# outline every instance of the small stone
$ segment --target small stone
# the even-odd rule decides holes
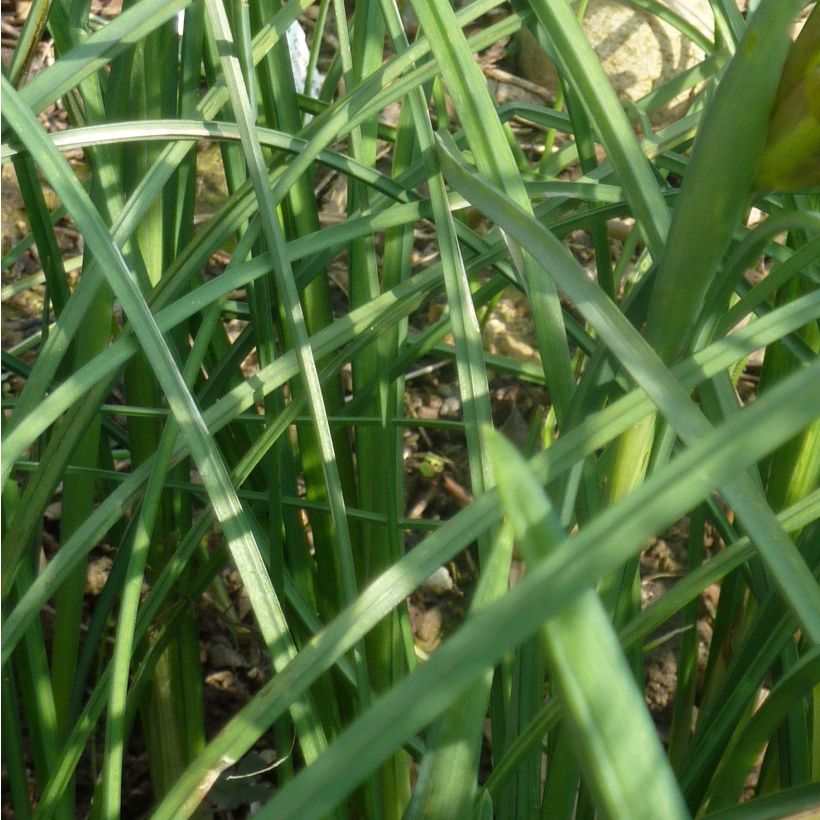
[[[583,29],[620,97],[633,102],[704,59],[701,49],[672,26],[649,13],[614,0],[590,0],[583,22]],[[523,29],[520,40],[521,48],[519,68],[524,77],[550,90],[557,89],[557,80],[553,66],[530,33]],[[712,38],[713,18],[709,0],[669,0],[668,5],[708,38]],[[677,119],[690,98],[687,91],[652,116],[653,123],[660,127]]]
[[[85,594],[95,597],[101,593],[106,583],[113,565],[112,559],[107,556],[102,556],[91,561],[88,565],[86,571],[85,590]]]
[[[454,586],[452,578],[447,568],[442,566],[430,575],[422,584],[422,588],[433,594],[440,595],[453,589]]]
[[[458,417],[461,412],[461,401],[459,397],[455,396],[446,397],[439,408],[439,417],[448,418]]]

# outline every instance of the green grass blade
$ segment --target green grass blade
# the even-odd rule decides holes
[[[124,756],[125,714],[129,670],[131,664],[137,613],[140,602],[151,540],[166,481],[166,473],[179,429],[174,417],[170,417],[159,441],[155,455],[156,467],[151,473],[140,510],[133,539],[129,547],[130,554],[120,602],[114,652],[111,663],[112,673],[106,725],[105,760],[103,770],[101,816],[115,818],[121,815],[122,769]],[[212,334],[219,318],[219,310],[211,309],[199,330],[198,341],[185,366],[184,378],[189,385],[194,381],[205,353],[204,341]]]
[[[625,0],[626,4],[645,11],[653,16],[670,24],[707,54],[713,50],[714,45],[701,28],[679,14],[676,10],[657,0]]]
[[[531,207],[511,146],[468,43],[449,4],[420,2],[412,4],[447,88],[452,97],[469,144],[479,168],[500,186],[524,209]],[[436,732],[432,750],[421,766],[425,789],[419,791],[416,804],[417,811],[462,814],[469,810],[474,795],[481,730],[491,680],[488,676],[477,684],[442,724],[442,730]],[[521,283],[532,299],[541,359],[552,400],[560,418],[568,404],[573,387],[566,336],[557,291],[550,280],[539,273],[532,259],[519,258],[512,243],[511,249]],[[489,557],[486,541],[479,543],[481,563],[494,566],[497,577],[483,575],[476,606],[483,607],[503,592],[508,571],[494,559],[503,554],[504,539],[498,539],[493,560]],[[486,384],[483,364],[476,356],[477,350],[474,345],[472,354],[467,348],[457,359],[462,390],[473,372]],[[478,329],[474,318],[458,316],[465,296],[453,303],[455,279],[450,278],[448,284],[451,308],[455,308],[454,320],[461,323],[466,348],[471,337],[477,341]],[[471,452],[480,457],[472,469],[473,483],[482,478],[477,490],[488,483],[476,427],[468,423],[467,432]],[[493,732],[498,742],[507,734],[505,710],[497,700],[492,707]],[[459,777],[447,779],[446,773],[454,763],[447,758],[451,752],[457,756]],[[422,139],[422,152],[433,150],[427,133]],[[475,326],[472,330],[464,323],[465,317]],[[449,251],[446,232],[443,252]],[[486,421],[488,409],[481,408]]]
[[[292,812],[294,817],[319,816],[353,787],[352,761],[356,761],[358,777],[363,777],[409,735],[414,734],[500,657],[588,587],[639,549],[647,537],[676,519],[718,485],[725,482],[811,420],[814,411],[801,398],[820,370],[819,364],[785,379],[764,398],[703,438],[627,498],[603,514],[539,565],[502,599],[480,613],[440,651],[373,706],[364,718],[345,734],[345,743],[336,742],[320,760],[295,779],[266,810]],[[267,685],[206,749],[158,810],[157,817],[173,817],[203,782],[208,783],[225,760],[237,760],[291,700],[367,631],[447,557],[498,522],[501,510],[496,492],[487,493],[429,537],[379,579],[297,656],[287,669]],[[563,437],[535,461],[552,460]],[[764,421],[771,437],[760,435]],[[448,681],[447,687],[435,685],[442,680]]]
[[[554,553],[536,566],[506,595],[470,620],[448,643],[375,705],[334,743],[320,760],[297,776],[262,810],[261,817],[318,817],[342,799],[362,778],[407,737],[429,722],[512,647],[539,628],[600,577],[636,551],[650,534],[668,524],[710,492],[710,487],[722,483],[754,461],[756,454],[778,444],[760,441],[759,425],[774,412],[778,424],[790,426],[779,435],[776,425],[771,426],[776,440],[784,439],[811,420],[814,408],[804,408],[800,420],[780,402],[799,397],[820,371],[819,363],[779,384],[764,403],[763,398],[720,428],[705,436],[628,497],[596,518],[586,529],[559,545]],[[260,700],[272,709],[274,682],[247,712],[242,726],[265,724],[270,718],[262,718]],[[341,624],[337,621],[294,661],[289,671],[308,665],[308,650],[313,650]],[[473,518],[491,494],[485,496],[442,528],[450,537],[457,518]],[[360,619],[372,586],[357,602],[355,617]],[[223,736],[213,750],[206,750],[209,757],[228,740]],[[354,614],[344,612],[338,620],[344,623]],[[169,800],[163,818],[174,805]],[[294,684],[289,675],[281,683]]]
[[[25,105],[35,111],[39,111],[75,87],[86,78],[102,68],[112,59],[144,38],[151,32],[176,16],[178,12],[190,5],[193,0],[154,0],[154,2],[139,3],[116,17],[102,28],[77,45],[52,66],[39,74],[21,90],[21,99]]]
[[[519,171],[482,74],[448,3],[414,3],[414,8],[430,44],[443,78],[454,101],[479,168],[526,211],[531,207]],[[524,259],[524,269],[518,272],[533,302],[533,314],[537,317],[536,331],[542,362],[559,419],[568,405],[573,386],[569,356],[557,292],[550,280],[539,273],[533,260]]]
[[[670,221],[668,210],[660,194],[658,183],[640,149],[626,115],[598,59],[568,3],[542,0],[529,0],[535,14],[554,46],[554,56],[570,83],[574,86],[599,135],[626,194],[639,225],[646,236],[648,246],[656,260],[661,255]]]
[[[732,808],[704,815],[709,820],[778,820],[785,817],[798,817],[802,814],[811,814],[820,802],[820,783],[788,789],[767,796],[756,798]]]
[[[781,2],[763,2],[754,14],[735,55],[726,68],[714,98],[703,117],[670,229],[668,241],[658,270],[646,332],[648,340],[666,361],[677,355],[698,315],[707,289],[738,223],[747,207],[758,162],[765,140],[770,112],[778,85],[779,70],[786,58],[790,42],[789,29],[803,0],[785,0]],[[699,242],[691,242],[691,236],[698,236]],[[738,136],[729,138],[739,128]]]
[[[27,146],[38,158],[38,163],[80,227],[88,243],[111,279],[112,286],[130,319],[160,382],[189,445],[246,585],[248,593],[254,603],[254,611],[273,659],[281,661],[293,652],[292,645],[282,647],[282,637],[287,635],[287,626],[261,559],[255,537],[219,454],[214,446],[202,416],[184,382],[172,355],[119,252],[113,244],[109,233],[65,162],[55,150],[32,115],[3,77],[6,118]]]
[[[605,816],[653,817],[688,817],[687,810],[652,722],[608,616],[594,590],[585,590],[543,627],[550,669],[565,707],[564,721],[569,723],[578,756],[600,812]],[[500,495],[515,530],[519,546],[530,569],[548,557],[566,537],[551,503],[515,448],[498,434],[487,433],[487,445],[492,455]]]
[[[318,374],[306,330],[304,317],[287,255],[280,225],[276,215],[276,203],[267,181],[267,173],[258,140],[255,136],[246,90],[243,83],[238,59],[231,55],[232,37],[223,8],[214,0],[206,0],[209,19],[220,47],[225,49],[221,55],[223,69],[230,92],[254,189],[259,199],[264,231],[269,250],[274,256],[274,272],[280,297],[283,303],[289,331],[292,336],[302,378],[305,385],[323,460],[323,467],[342,572],[343,589],[348,600],[355,598],[357,587],[345,506],[330,428],[327,421]],[[357,669],[360,696],[366,699],[367,681],[363,654],[359,653]]]
[[[641,335],[605,296],[587,280],[580,267],[561,243],[517,206],[465,167],[447,143],[439,140],[439,153],[445,175],[458,190],[502,226],[541,262],[588,320],[611,351],[644,389],[677,432],[690,445],[709,430],[709,424]],[[820,641],[820,590],[793,544],[779,526],[757,487],[746,476],[722,490],[739,517],[754,534],[761,554],[783,594],[814,641]]]
[[[625,649],[644,641],[686,605],[697,600],[699,595],[711,584],[716,583],[754,556],[754,549],[748,537],[743,537],[729,545],[719,554],[678,582],[656,602],[642,612],[620,631],[619,638]],[[521,734],[507,754],[495,767],[484,788],[495,794],[518,764],[528,749],[540,745],[543,737],[557,720],[559,712],[558,701],[550,700],[525,732]],[[811,496],[783,512],[779,517],[785,529],[789,530],[806,526],[820,517],[820,489]]]
[[[144,465],[130,477],[104,502],[87,523],[86,528],[75,535],[50,562],[4,624],[2,661],[6,660],[30,621],[50,597],[52,589],[59,584],[62,576],[104,533],[125,510],[150,473],[149,465]],[[803,297],[800,303],[787,306],[699,352],[691,359],[677,366],[674,371],[685,387],[692,388],[702,381],[729,368],[738,359],[778,338],[791,327],[801,327],[808,319],[820,317],[820,293]],[[614,403],[595,418],[584,422],[531,462],[543,480],[570,467],[579,459],[593,453],[650,412],[652,404],[637,390]],[[255,387],[244,384],[206,413],[211,431],[215,431],[252,405],[258,395]],[[275,389],[298,372],[294,354],[288,354],[258,376],[267,391]],[[314,342],[317,356],[341,346],[346,340],[337,327],[331,326]],[[370,326],[373,320],[370,310],[363,309],[360,323],[353,324],[352,335]],[[442,564],[432,557],[428,574]],[[455,546],[444,560],[449,560],[459,547]],[[340,324],[349,326],[349,322],[340,320]],[[391,298],[386,293],[381,299]]]
[[[795,664],[772,689],[764,703],[732,741],[716,772],[705,801],[707,807],[719,810],[734,804],[741,792],[749,773],[754,767],[764,746],[791,709],[815,688],[820,680],[820,649],[814,648]]]

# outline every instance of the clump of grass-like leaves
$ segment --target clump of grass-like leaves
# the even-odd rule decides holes
[[[317,100],[295,86],[286,33],[311,0],[139,0],[109,19],[92,15],[89,2],[34,0],[3,78],[3,162],[13,162],[31,233],[3,257],[4,278],[35,247],[39,269],[24,280],[4,279],[4,300],[33,287],[44,298],[39,330],[5,350],[3,485],[3,754],[10,810],[18,817],[133,816],[123,779],[138,743],[146,749],[155,818],[255,804],[260,816],[402,818],[780,817],[820,803],[820,524],[820,292],[820,196],[817,192],[819,13],[815,6],[794,46],[790,31],[806,0],[759,0],[744,17],[732,0],[712,0],[716,34],[700,66],[624,109],[566,0],[477,0],[454,9],[447,0],[323,2],[314,11],[309,75],[322,54],[327,75]],[[472,501],[446,522],[411,520],[405,508],[403,434],[419,424],[404,403],[405,378],[421,361],[453,361],[462,418],[424,423],[462,435]],[[257,634],[270,669],[265,681],[214,735],[203,698],[199,627],[202,596],[216,602],[235,642]],[[567,112],[533,104],[496,104],[474,55],[528,27],[558,67]],[[427,658],[415,651],[405,600],[431,573],[474,544],[480,571],[463,625]],[[485,353],[480,328],[503,289],[513,286],[530,309],[541,367]],[[551,403],[533,416],[523,454],[494,430],[489,384],[495,370],[545,387]],[[672,727],[662,743],[643,700],[642,649],[663,628],[679,633]],[[647,540],[688,516],[686,571],[664,596],[641,612],[638,557]],[[204,144],[219,146],[226,193],[212,214],[197,199],[198,164]],[[318,179],[331,171],[345,180],[346,219],[327,225]],[[687,88],[698,89],[686,117],[653,133],[648,114]],[[91,600],[84,594],[88,554],[103,546],[112,560],[103,590]],[[700,595],[720,585],[705,664],[697,640]],[[588,230],[595,253],[594,281],[562,240]],[[752,400],[734,389],[748,356],[766,351]],[[434,225],[436,257],[419,264],[414,230]],[[49,134],[37,117],[59,99],[70,127]],[[632,1],[690,34],[692,27],[656,0]],[[523,122],[553,151],[527,153],[517,139]],[[83,237],[79,256],[62,251],[59,220]],[[228,566],[236,567],[252,621],[225,582]],[[43,39],[53,44],[54,64],[29,71]],[[340,299],[327,271],[345,261],[346,292]],[[516,548],[527,570],[511,589],[510,568]],[[56,496],[61,501],[58,529],[43,522]],[[614,243],[607,227],[615,216],[630,232]],[[744,275],[763,257],[768,275],[753,283]],[[334,53],[322,51],[324,27],[333,27]],[[480,756],[488,716],[490,771]],[[753,800],[736,805],[754,772]],[[65,158],[82,154],[82,174]]]

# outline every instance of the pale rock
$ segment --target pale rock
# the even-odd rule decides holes
[[[442,566],[435,571],[423,582],[422,587],[427,591],[436,595],[440,595],[453,589],[454,586],[452,578],[447,568]]]
[[[615,0],[590,0],[583,22],[583,28],[619,96],[634,102],[704,59],[703,51],[674,27],[650,14]],[[558,88],[553,65],[530,33],[522,29],[520,40],[519,72],[527,79],[551,90]],[[707,39],[712,39],[714,22],[709,0],[666,0],[666,4],[702,32]],[[682,108],[686,103],[689,94],[683,94],[651,118],[655,125],[665,125],[680,116]]]

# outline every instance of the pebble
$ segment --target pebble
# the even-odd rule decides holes
[[[422,584],[422,588],[434,594],[440,595],[453,589],[454,585],[453,580],[447,568],[442,566],[430,575]]]

